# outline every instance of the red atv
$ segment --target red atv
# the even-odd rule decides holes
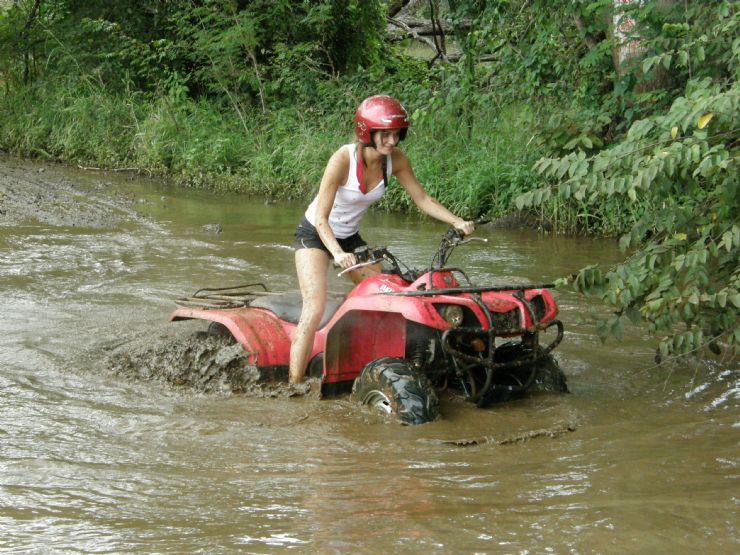
[[[384,262],[384,272],[364,280],[347,295],[328,295],[326,310],[315,339],[307,375],[321,379],[322,394],[328,395],[350,390],[354,399],[396,416],[402,423],[417,424],[434,420],[439,413],[437,391],[452,387],[478,406],[519,397],[530,391],[567,391],[565,377],[550,353],[563,338],[563,324],[555,318],[559,310],[548,289],[551,285],[474,286],[462,269],[445,266],[453,249],[477,238],[466,238],[453,227],[444,236],[428,270],[409,269],[385,248],[363,248],[356,252],[359,266]],[[250,364],[256,365],[264,379],[287,379],[290,345],[301,310],[301,297],[299,292],[271,293],[260,283],[231,288],[199,290],[193,297],[178,300],[182,306],[173,313],[170,320],[199,319],[210,321],[209,333],[230,335],[244,347]],[[546,346],[540,343],[540,333],[552,328],[554,336]]]

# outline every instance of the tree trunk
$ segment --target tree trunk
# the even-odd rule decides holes
[[[614,40],[614,46],[612,52],[618,80],[631,73],[638,77],[634,92],[643,92],[655,89],[665,84],[669,76],[666,70],[661,66],[653,66],[652,75],[649,79],[642,73],[641,62],[646,52],[641,40],[639,30],[636,26],[636,21],[628,12],[629,8],[642,6],[646,0],[613,0],[612,11],[610,15],[610,23]],[[673,7],[677,0],[656,0],[656,6],[659,11],[667,11]]]
[[[641,5],[642,0],[613,0],[613,8],[611,14],[611,24],[614,41],[612,52],[615,68],[619,77],[623,76],[630,72],[634,68],[635,58],[638,58],[643,52],[639,38],[635,28],[635,21],[629,13],[625,13],[625,9],[634,6]]]
[[[27,21],[19,37],[19,42],[23,45],[24,51],[24,73],[23,82],[28,83],[30,76],[30,65],[32,61],[29,38],[31,29],[38,15],[41,3],[42,0],[35,0],[28,15]]]

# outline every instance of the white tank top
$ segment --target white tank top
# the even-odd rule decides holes
[[[386,185],[383,180],[375,187],[366,194],[362,193],[357,177],[356,144],[343,145],[349,151],[349,169],[346,183],[338,187],[335,198],[329,217],[329,225],[337,239],[344,239],[358,232],[361,219],[364,214],[372,204],[382,198],[386,189]],[[318,198],[318,194],[306,210],[305,217],[315,227],[315,215]],[[392,175],[392,166],[391,157],[387,155],[387,175]]]

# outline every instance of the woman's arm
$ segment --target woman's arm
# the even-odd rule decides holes
[[[426,191],[417,179],[405,154],[400,150],[393,151],[393,174],[411,197],[417,207],[423,212],[436,219],[449,224],[460,230],[467,235],[474,231],[474,224],[456,216],[426,192]]]
[[[344,269],[356,264],[354,254],[344,252],[338,243],[329,225],[329,216],[335,200],[337,190],[345,182],[349,169],[349,151],[343,147],[334,153],[327,163],[320,185],[315,216],[315,227],[324,244],[332,254],[335,263]]]

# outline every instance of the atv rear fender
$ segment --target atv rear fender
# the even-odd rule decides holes
[[[255,308],[244,307],[232,309],[203,309],[179,308],[170,316],[170,321],[176,321],[190,319],[198,319],[220,323],[226,327],[236,340],[243,346],[248,358],[249,363],[261,367],[282,365],[287,366],[289,362],[291,339],[289,333],[295,326],[280,321],[271,311]]]

